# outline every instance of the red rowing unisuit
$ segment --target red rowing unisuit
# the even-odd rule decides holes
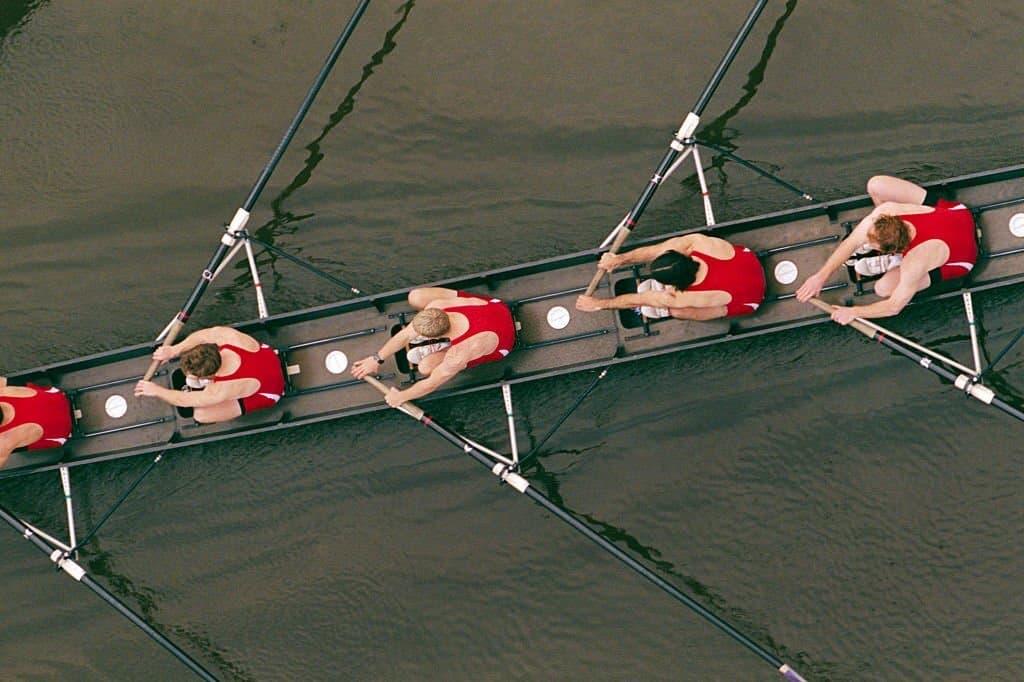
[[[457,312],[463,314],[469,322],[468,330],[463,334],[451,340],[451,345],[455,346],[478,333],[491,331],[498,335],[498,344],[495,351],[467,363],[468,368],[484,363],[502,359],[510,353],[515,343],[515,324],[510,310],[506,304],[497,298],[487,298],[459,290],[458,294],[459,298],[471,298],[486,301],[486,305],[468,305],[445,308],[445,312]]]
[[[213,376],[213,380],[219,382],[240,379],[253,378],[259,381],[259,390],[240,400],[245,413],[273,406],[281,399],[286,385],[277,351],[262,342],[258,351],[252,352],[230,344],[219,345],[219,349],[228,349],[239,355],[241,362],[239,368],[229,376]]]
[[[933,239],[943,241],[949,249],[949,258],[939,268],[942,281],[966,276],[973,269],[978,253],[973,216],[967,207],[959,203],[940,200],[933,212],[898,216],[903,220],[912,224],[916,230],[916,235],[907,248],[903,252],[904,256],[921,243]]]
[[[707,264],[707,272],[701,284],[688,286],[687,291],[725,291],[731,295],[731,300],[727,305],[727,317],[750,314],[756,311],[764,300],[766,285],[762,266],[758,258],[750,249],[734,244],[734,256],[730,259],[720,259],[695,250],[691,251],[691,255],[699,258]]]
[[[25,397],[0,396],[0,401],[9,403],[14,407],[15,415],[11,423],[0,428],[1,433],[21,425],[33,423],[38,424],[43,428],[43,436],[38,440],[27,447],[28,450],[44,449],[61,447],[71,435],[72,426],[70,404],[65,394],[55,388],[46,388],[29,383],[25,386],[36,391],[35,396]]]

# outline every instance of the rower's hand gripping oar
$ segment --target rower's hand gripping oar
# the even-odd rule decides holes
[[[700,117],[743,43],[753,27],[763,8],[767,4],[767,0],[758,0],[730,45],[711,78],[704,88],[692,110],[685,118],[670,144],[669,148],[655,172],[618,230],[609,252],[615,254],[633,229],[662,181],[666,177],[676,160],[686,149],[700,122]],[[604,274],[602,270],[598,268],[584,295],[592,296]]]
[[[365,10],[371,0],[361,0],[332,49],[318,75],[277,147],[252,188],[245,202],[237,211],[221,239],[221,243],[210,260],[184,306],[164,331],[162,345],[167,346],[172,344],[180,331],[193,312],[222,263],[241,235],[252,209],[295,134]],[[151,379],[160,363],[154,359],[143,378],[147,381]]]

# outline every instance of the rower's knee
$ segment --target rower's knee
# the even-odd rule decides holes
[[[428,375],[443,361],[444,355],[444,351],[440,352],[434,352],[424,357],[417,365],[417,369],[421,374]]]
[[[887,298],[891,296],[899,283],[899,268],[894,268],[888,272],[875,282],[874,289],[874,293],[880,297]]]

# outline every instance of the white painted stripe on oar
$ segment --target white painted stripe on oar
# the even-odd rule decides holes
[[[912,341],[868,319],[858,317],[854,317],[856,322],[884,335],[937,360],[951,367],[955,368],[972,376],[975,377],[980,373],[978,371],[967,367],[951,359]],[[817,299],[812,299],[810,302],[817,300],[825,306],[831,305]],[[827,310],[820,305],[814,304],[825,312],[830,312],[830,309]]]
[[[786,679],[792,682],[806,682],[806,680],[796,671],[787,664],[783,664],[778,670]]]
[[[68,467],[60,467],[59,471],[65,499],[68,522],[69,538],[70,547],[73,547],[77,544],[74,513],[69,472]]]
[[[501,389],[507,417],[508,426],[512,459],[513,465],[518,464],[519,460],[517,438],[511,394],[511,389],[509,383],[502,383]]]
[[[701,189],[702,200],[705,211],[705,221],[708,226],[714,225],[716,221],[710,200],[708,188],[699,152],[696,146],[694,146],[693,156],[694,156],[695,167]]]
[[[981,365],[978,332],[974,314],[972,294],[969,290],[962,294],[972,347],[972,355],[975,366],[974,376],[980,376],[982,370]]]
[[[629,216],[628,212],[617,226],[612,230],[602,242],[598,248],[602,249],[606,248],[615,238],[618,233],[624,228]]]

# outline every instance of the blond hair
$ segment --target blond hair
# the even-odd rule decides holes
[[[450,330],[450,320],[447,314],[444,310],[437,308],[429,308],[419,312],[412,320],[413,329],[420,335],[430,338],[434,338],[441,337]]]

